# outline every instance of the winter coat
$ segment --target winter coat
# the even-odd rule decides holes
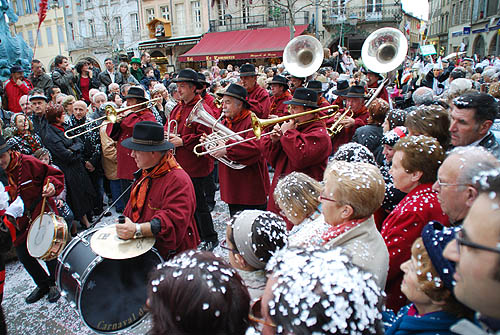
[[[357,129],[356,130],[353,136],[352,141],[360,144],[366,147],[375,155],[377,149],[380,145],[380,141],[383,136],[383,130],[381,126],[371,124],[369,125],[363,126]]]
[[[48,74],[44,73],[36,78],[32,73],[29,77],[29,79],[33,86],[33,88],[38,88],[43,90],[46,96],[50,96],[50,92],[49,91],[54,85],[54,84],[51,78]]]
[[[61,89],[61,92],[67,95],[73,95],[78,100],[81,94],[75,84],[75,77],[72,71],[64,71],[60,68],[56,68],[52,73],[52,80],[54,84]]]

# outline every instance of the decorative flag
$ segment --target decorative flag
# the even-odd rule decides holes
[[[40,29],[40,27],[43,21],[45,20],[47,13],[48,0],[41,0],[39,4],[38,16],[39,18],[38,29]]]
[[[408,21],[405,26],[405,30],[408,35],[410,34],[410,24]]]

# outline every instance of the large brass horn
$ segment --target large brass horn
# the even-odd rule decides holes
[[[118,115],[131,109],[139,106],[151,103],[162,98],[160,97],[134,105],[119,109],[117,109],[111,104],[105,105],[105,115],[95,119],[89,121],[81,125],[72,128],[65,131],[64,134],[66,138],[71,139],[78,137],[99,128],[104,125],[101,120],[107,119],[110,123],[114,123],[117,121]],[[69,135],[69,133],[73,132],[81,128],[85,128],[90,125],[98,122],[102,122],[97,125],[82,132],[74,135]],[[148,106],[145,107],[135,112],[139,112],[149,107]]]
[[[316,72],[320,68],[323,61],[324,55],[323,47],[320,41],[315,38],[315,37],[307,35],[301,35],[291,40],[286,46],[283,53],[283,63],[287,71],[292,75],[296,77],[306,78]]]

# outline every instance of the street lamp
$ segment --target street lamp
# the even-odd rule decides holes
[[[55,31],[56,37],[56,39],[59,51],[59,55],[62,55],[61,46],[59,42],[58,26],[58,22],[57,9],[59,8],[58,1],[56,0],[54,0],[51,6],[54,10],[55,12],[55,23],[56,23],[55,27],[56,33]]]

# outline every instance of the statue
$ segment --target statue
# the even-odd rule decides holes
[[[25,73],[25,78],[30,74],[31,61],[33,57],[33,52],[21,36],[17,35],[13,36],[10,30],[9,25],[17,22],[18,18],[14,11],[10,8],[7,0],[0,0],[0,80],[4,81],[10,78],[10,69],[13,65],[17,65],[21,66]],[[8,18],[9,24],[7,22],[6,17]]]

